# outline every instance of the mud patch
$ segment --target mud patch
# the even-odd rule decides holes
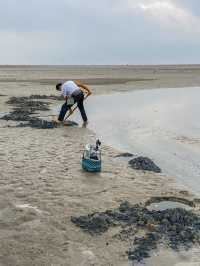
[[[158,173],[161,173],[161,169],[150,159],[149,158],[140,156],[140,157],[135,158],[129,161],[129,165],[134,169],[138,170],[151,171]]]
[[[200,216],[191,211],[186,210],[182,208],[169,209],[161,211],[150,211],[142,204],[136,205],[132,205],[128,202],[123,202],[117,209],[94,213],[86,216],[72,217],[71,220],[73,223],[94,236],[108,231],[110,227],[116,226],[122,229],[119,233],[112,237],[118,237],[122,240],[126,240],[128,235],[134,245],[127,253],[129,260],[137,262],[141,262],[146,258],[151,256],[151,252],[157,248],[159,244],[167,245],[167,246],[176,251],[182,248],[187,249],[191,248],[195,244],[200,244]],[[137,237],[142,234],[140,233],[143,232],[143,237]]]

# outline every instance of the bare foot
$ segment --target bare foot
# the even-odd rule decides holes
[[[64,122],[57,119],[59,118],[57,118],[53,120],[52,119],[52,123],[56,125],[59,125],[63,123]]]
[[[84,121],[82,125],[83,128],[86,128],[88,124],[88,121]]]

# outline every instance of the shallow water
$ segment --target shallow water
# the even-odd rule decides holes
[[[156,211],[161,211],[169,209],[181,208],[187,210],[192,210],[192,207],[185,204],[179,202],[169,201],[162,201],[158,203],[153,203],[148,206],[147,207],[148,210],[153,211],[153,210]]]
[[[186,185],[196,193],[200,193],[200,103],[200,88],[175,88],[173,89],[160,89],[137,91],[126,93],[118,93],[111,95],[92,97],[86,101],[86,107],[90,122],[89,127],[95,131],[100,139],[105,143],[115,147],[135,154],[148,156],[156,162],[162,169],[164,173],[175,176],[180,183]],[[81,119],[77,111],[75,118]]]
[[[163,171],[163,173],[177,177],[177,181],[190,189],[195,193],[200,194],[200,103],[200,88],[196,87],[194,88],[174,88],[147,90],[119,93],[108,95],[90,97],[85,103],[88,116],[90,121],[88,127],[96,132],[97,136],[105,143],[121,150],[138,155],[149,156]],[[79,112],[76,112],[71,118],[81,123]]]

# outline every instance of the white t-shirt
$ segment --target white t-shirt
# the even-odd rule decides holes
[[[68,81],[64,83],[61,88],[61,93],[64,97],[68,96],[66,97],[70,97],[74,91],[79,90],[81,89],[76,85],[76,83],[72,81]]]

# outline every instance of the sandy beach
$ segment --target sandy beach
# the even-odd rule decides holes
[[[0,120],[0,262],[2,266],[20,265],[28,266],[34,265],[99,266],[117,266],[140,265],[140,264],[129,260],[127,254],[132,244],[132,240],[127,238],[124,242],[115,236],[122,230],[118,226],[114,227],[102,234],[93,236],[72,223],[71,218],[92,213],[118,208],[121,203],[127,201],[133,204],[144,203],[154,197],[162,197],[177,198],[194,202],[194,212],[199,214],[198,197],[183,184],[178,184],[173,175],[160,174],[135,170],[128,166],[127,160],[116,156],[125,151],[104,143],[102,138],[102,172],[94,174],[83,171],[81,167],[81,157],[85,144],[95,142],[96,138],[95,131],[80,126],[68,127],[60,127],[52,129],[36,129],[29,127],[15,127],[21,122]],[[200,87],[200,65],[183,65],[179,66],[81,66],[77,67],[69,66],[0,66],[0,118],[11,111],[13,106],[6,103],[11,97],[28,97],[32,95],[56,95],[55,84],[59,81],[67,79],[79,80],[89,85],[95,97],[109,95],[137,90],[159,88]],[[161,245],[144,262],[149,266],[195,266],[200,265],[199,248],[196,244],[188,251],[183,250],[178,253]],[[43,111],[39,111],[34,115],[51,121],[52,111]],[[48,104],[51,110],[63,102],[53,99],[42,100]],[[90,105],[90,98],[86,104]]]

